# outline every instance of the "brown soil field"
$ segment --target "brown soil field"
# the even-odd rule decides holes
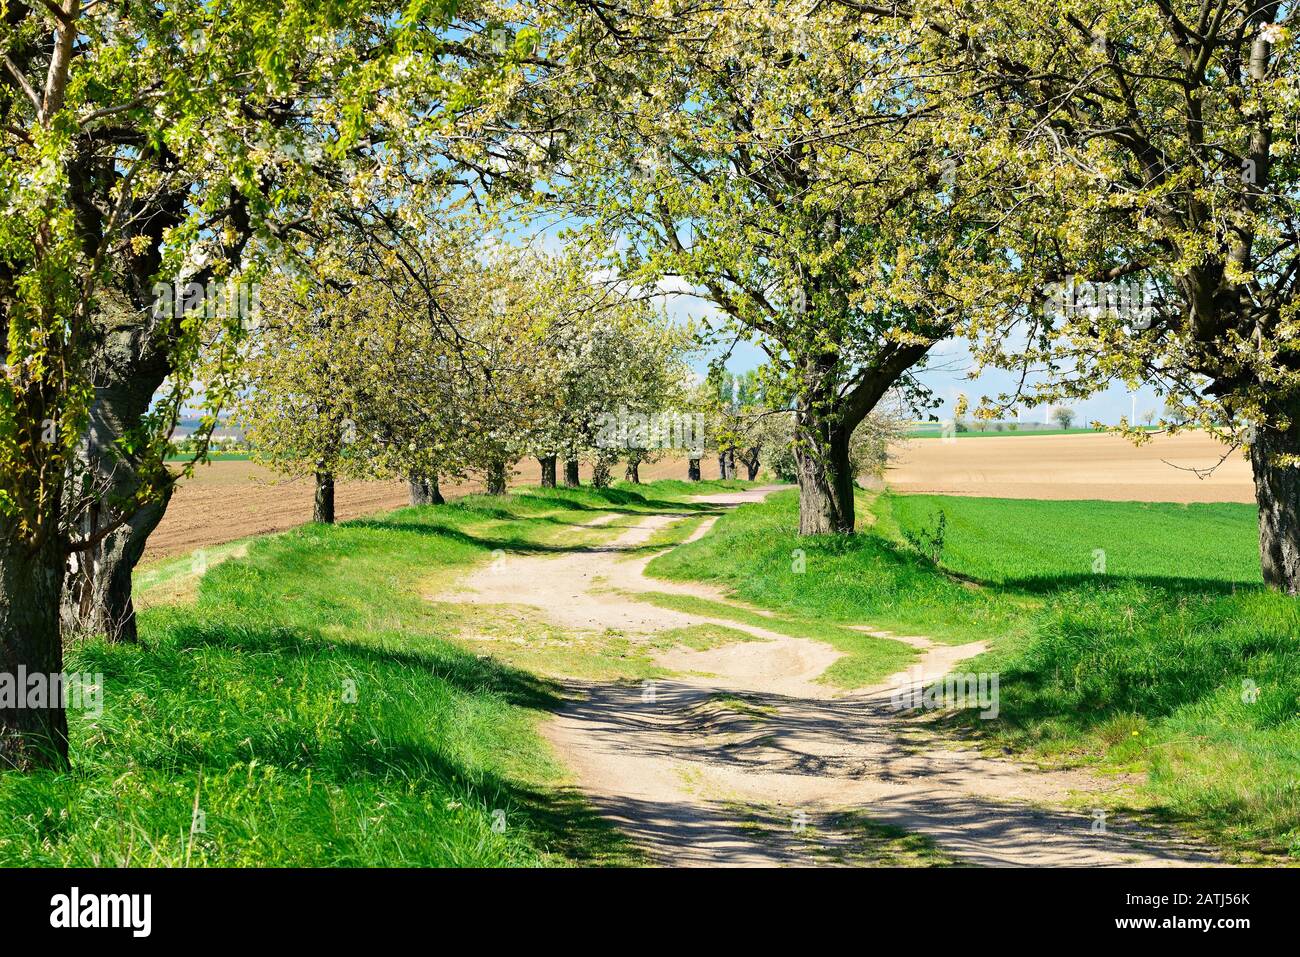
[[[930,438],[911,440],[896,447],[885,481],[893,488],[908,492],[1048,499],[1091,499],[1188,502],[1255,501],[1248,462],[1237,452],[1204,480],[1188,469],[1214,466],[1226,449],[1207,434],[1187,433],[1176,436],[1159,436],[1140,448],[1111,435],[995,436],[964,437],[953,441]],[[194,477],[179,485],[162,523],[149,540],[146,562],[245,537],[285,530],[310,520],[313,493],[310,478],[287,479],[259,465],[244,461],[219,461],[197,468]],[[341,482],[335,494],[340,521],[401,507],[408,501],[405,484],[397,481]],[[686,478],[684,459],[668,459],[641,467],[642,479]],[[541,476],[535,459],[518,463],[511,484],[536,484]],[[482,490],[479,482],[445,483],[444,494],[454,495]],[[717,478],[717,460],[703,460],[704,478]]]
[[[147,562],[251,536],[283,531],[311,520],[314,484],[309,477],[287,478],[261,465],[246,461],[216,461],[196,467],[194,477],[179,484],[162,522],[149,539],[143,560]],[[345,521],[407,505],[407,484],[400,481],[344,481],[336,486],[336,518]],[[642,479],[686,478],[686,461],[673,459],[641,466]],[[539,484],[541,468],[534,459],[517,463],[510,485]],[[442,483],[443,495],[452,496],[482,491],[481,482]],[[706,459],[702,464],[705,478],[717,478],[717,462]],[[584,465],[581,475],[584,482],[590,480],[590,468]],[[614,477],[622,478],[621,468]]]
[[[946,441],[937,438],[913,439],[896,448],[884,481],[898,491],[907,492],[1057,500],[1092,499],[1118,501],[1207,502],[1255,502],[1250,467],[1242,452],[1233,452],[1211,475],[1202,479],[1192,469],[1206,469],[1216,465],[1229,449],[1205,433],[1187,432],[1172,436],[1158,435],[1140,447],[1110,434],[1078,434],[1039,436],[978,436]]]

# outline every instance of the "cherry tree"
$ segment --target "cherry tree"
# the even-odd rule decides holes
[[[837,5],[720,3],[669,12],[650,0],[635,0],[609,9],[578,2],[539,5],[565,23],[550,34],[538,13],[539,46],[551,70],[544,85],[520,81],[520,100],[532,104],[533,126],[558,111],[575,117],[571,135],[547,141],[564,159],[538,193],[613,242],[617,273],[648,287],[669,276],[686,284],[718,308],[717,331],[751,340],[767,351],[777,391],[796,409],[802,533],[851,532],[855,514],[848,452],[854,430],[892,387],[922,391],[912,375],[935,343],[961,330],[991,330],[1001,297],[990,278],[1003,253],[987,242],[978,132],[939,123],[930,95],[936,62],[916,46],[914,34]]]

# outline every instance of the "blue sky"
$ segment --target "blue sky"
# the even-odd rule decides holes
[[[951,417],[957,395],[964,392],[973,407],[982,395],[994,396],[1014,389],[1017,375],[1001,370],[986,369],[977,377],[971,378],[969,374],[973,364],[969,351],[962,341],[949,340],[940,344],[931,354],[930,366],[917,376],[944,404],[932,412],[942,418]],[[1077,413],[1077,425],[1098,421],[1108,424],[1118,424],[1119,418],[1152,409],[1159,415],[1164,403],[1149,387],[1142,387],[1135,395],[1120,384],[1070,405]],[[688,318],[715,315],[717,311],[712,304],[693,296],[676,294],[664,297],[663,304],[669,315],[684,321]],[[760,348],[742,341],[735,347],[726,366],[732,371],[740,372],[761,365],[765,358]],[[1024,407],[1022,414],[1025,421],[1044,421],[1048,409]],[[694,363],[696,370],[703,373],[712,355],[703,355]]]

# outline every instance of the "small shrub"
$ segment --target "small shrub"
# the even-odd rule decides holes
[[[909,545],[935,565],[939,565],[941,561],[945,543],[947,521],[945,512],[941,509],[938,513],[937,520],[932,528],[923,527],[919,530],[903,529],[903,534]]]

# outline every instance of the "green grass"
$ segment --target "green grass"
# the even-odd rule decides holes
[[[1095,581],[1094,565],[1103,557],[1105,576],[1205,591],[1235,584],[1254,585],[1261,583],[1255,506],[1236,503],[1204,504],[1027,500],[910,495],[884,495],[875,507],[884,531],[933,529],[941,510],[946,518],[946,540],[942,557],[944,568],[972,578],[1030,590],[1052,590],[1077,580]]]
[[[1045,761],[1090,765],[1107,772],[1136,772],[1140,785],[1116,800],[1181,823],[1245,853],[1300,855],[1300,603],[1262,589],[1257,561],[1255,515],[1250,506],[1028,501],[884,494],[859,506],[873,524],[861,534],[801,540],[793,534],[798,504],[789,492],[721,517],[712,534],[653,560],[649,572],[663,577],[717,582],[737,597],[803,623],[868,623],[954,642],[988,639],[992,650],[961,665],[963,670],[1000,673],[1000,719],[982,722],[965,713],[952,718],[996,747],[1030,753]],[[906,532],[934,531],[940,509],[947,519],[945,542],[938,568],[907,544]],[[1105,551],[1105,573],[1093,573],[1094,549]],[[793,550],[804,549],[804,572],[797,573]]]
[[[672,629],[658,635],[655,644],[663,649],[681,645],[700,652],[739,642],[749,642],[758,640],[748,632],[721,625],[705,623]]]
[[[458,622],[420,595],[498,548],[531,551],[551,549],[574,535],[571,523],[608,509],[652,509],[645,497],[624,492],[530,491],[503,499],[471,497],[441,508],[413,509],[334,527],[309,526],[249,544],[247,555],[210,567],[192,604],[155,607],[141,614],[142,642],[133,647],[90,642],[70,649],[68,669],[104,675],[104,711],[100,717],[71,713],[72,772],[0,775],[0,864],[259,866],[328,865],[521,865],[624,862],[636,859],[624,842],[577,798],[533,727],[557,703],[556,688],[543,679],[463,649],[452,639]],[[205,818],[203,831],[192,833],[195,802]]]
[[[644,553],[664,550],[680,544],[697,531],[711,517],[706,514],[697,514],[678,519],[656,530],[641,546],[629,550],[625,558],[629,560]]]
[[[667,630],[651,637],[632,636],[611,628],[598,633],[565,630],[538,619],[537,612],[525,606],[464,605],[448,602],[435,605],[459,631],[455,642],[470,650],[532,674],[557,678],[574,678],[596,681],[639,680],[668,677],[672,672],[655,664],[655,655],[679,645],[698,650],[706,650],[733,642],[754,640],[750,634],[739,630],[708,624]]]
[[[941,641],[960,642],[997,637],[1024,625],[1026,601],[1013,602],[966,587],[963,583],[935,574],[929,563],[880,536],[867,534],[802,538],[797,535],[798,493],[788,490],[771,495],[764,503],[746,506],[721,516],[709,535],[655,558],[647,568],[650,575],[673,580],[701,580],[725,586],[739,599],[814,623],[868,623],[898,633],[920,632]],[[871,499],[865,493],[859,496],[859,512],[866,511]]]
[[[229,452],[211,451],[206,457],[208,461],[249,461],[253,458],[250,452]],[[194,457],[193,453],[178,453],[167,456],[166,461],[170,463],[182,463],[192,461]]]
[[[654,558],[652,575],[715,582],[754,608],[661,592],[645,600],[737,625],[703,625],[636,640],[614,632],[578,637],[538,623],[510,606],[470,608],[426,600],[496,550],[535,555],[609,541],[629,522],[651,513],[679,515],[651,539],[655,549],[683,541],[713,510],[687,498],[742,483],[662,482],[597,491],[524,489],[504,499],[478,496],[333,527],[307,526],[284,534],[210,549],[202,580],[188,557],[141,571],[140,584],[171,597],[142,611],[140,645],[79,644],[68,651],[68,670],[104,674],[103,716],[71,715],[74,767],[70,773],[0,774],[0,865],[447,865],[520,866],[637,861],[626,843],[586,807],[536,734],[535,725],[560,699],[548,673],[630,680],[658,675],[654,652],[677,645],[703,649],[750,639],[743,626],[827,642],[846,654],[823,678],[841,687],[861,687],[907,666],[913,649],[845,627],[862,623],[953,642],[987,639],[992,650],[962,668],[1000,673],[1000,717],[993,722],[951,717],[991,745],[1112,772],[1137,772],[1141,785],[1112,799],[1182,823],[1241,849],[1300,857],[1300,610],[1295,600],[1263,591],[1254,557],[1254,512],[1247,507],[1020,501],[886,494],[860,497],[863,534],[802,539],[795,535],[797,500],[790,491],[721,515],[710,534]],[[864,823],[862,860],[929,862],[930,849]],[[933,528],[942,509],[947,529],[938,567],[907,544],[907,536]],[[576,525],[611,511],[619,520],[587,529]],[[1093,573],[1094,549],[1105,550],[1106,573]],[[206,819],[202,832],[191,828],[196,804]]]
[[[467,645],[462,636],[468,611],[426,599],[497,550],[537,554],[606,542],[620,533],[617,526],[575,527],[608,512],[630,517],[670,511],[688,519],[705,510],[686,497],[737,485],[709,482],[572,490],[521,489],[507,497],[468,496],[441,507],[411,509],[331,527],[309,525],[275,536],[229,543],[139,570],[141,643],[132,647],[86,642],[68,650],[67,670],[103,674],[103,714],[69,713],[74,767],[70,773],[0,774],[0,865],[125,866],[523,866],[638,862],[640,856],[582,801],[535,731],[536,723],[560,702],[553,682]],[[719,628],[656,639],[704,646],[735,638]],[[606,649],[612,663],[618,636],[609,636]],[[638,666],[609,665],[624,675]]]

